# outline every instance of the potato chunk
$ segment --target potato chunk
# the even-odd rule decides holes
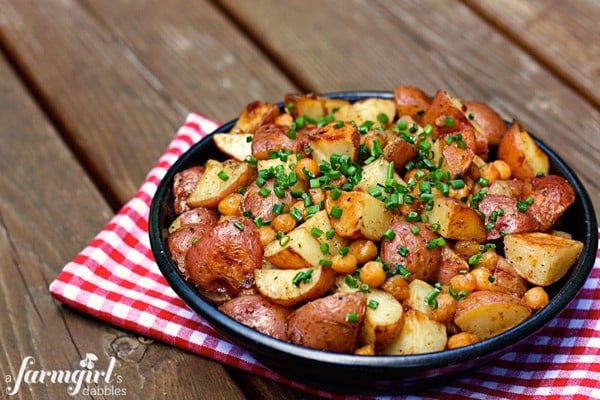
[[[463,331],[475,334],[481,339],[489,338],[497,335],[519,324],[531,316],[531,311],[520,299],[505,293],[484,290],[470,293],[464,300],[458,302],[454,322]]]
[[[447,340],[446,326],[430,319],[420,311],[414,309],[410,309],[404,313],[404,324],[400,333],[392,343],[382,350],[382,354],[387,355],[398,355],[417,354],[441,351],[445,348]]]
[[[308,138],[309,144],[312,149],[312,157],[319,165],[325,161],[329,162],[332,155],[344,155],[349,156],[352,161],[357,159],[360,143],[360,136],[357,126],[348,122],[344,123],[332,122],[309,134]]]
[[[513,265],[519,275],[532,284],[542,286],[550,285],[563,277],[579,256],[583,248],[582,242],[542,232],[525,233],[508,235],[504,237],[505,258]]]
[[[548,157],[539,147],[527,131],[515,120],[512,125],[503,136],[499,144],[498,151],[498,159],[505,161],[510,166],[513,178],[522,179],[532,178],[539,174],[548,174],[549,170],[549,161]]]
[[[402,304],[389,293],[379,289],[372,289],[367,295],[367,306],[364,323],[360,335],[362,344],[374,345],[376,352],[390,345],[396,338],[402,329],[404,322],[404,313]]]
[[[252,154],[252,134],[242,134],[220,133],[213,134],[213,139],[215,144],[221,152],[238,161],[243,161]]]
[[[336,119],[347,121],[355,121],[357,125],[359,125],[366,121],[370,121],[374,122],[373,128],[381,126],[380,115],[385,113],[387,121],[393,121],[396,115],[396,108],[395,101],[390,99],[370,98],[364,100],[358,101],[352,104],[340,107],[334,115]]]
[[[433,204],[433,208],[424,212],[428,217],[429,224],[439,226],[438,233],[445,238],[460,240],[473,240],[481,243],[486,240],[486,231],[484,222],[477,212],[466,204],[459,201],[453,198],[439,196],[434,199]]]
[[[247,186],[254,175],[254,171],[248,163],[236,161],[232,159],[221,162],[211,159],[206,162],[206,169],[198,181],[192,193],[187,199],[187,204],[191,207],[199,207],[216,208],[221,200],[230,194],[234,192],[241,186]]]

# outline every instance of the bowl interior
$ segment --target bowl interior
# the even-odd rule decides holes
[[[597,226],[593,207],[585,188],[572,170],[547,146],[532,135],[538,144],[550,158],[551,172],[567,179],[576,191],[576,201],[561,219],[560,228],[571,233],[574,239],[584,242],[584,249],[579,259],[566,276],[547,289],[552,298],[550,304],[523,323],[512,329],[497,336],[466,347],[434,353],[400,356],[362,356],[324,352],[295,345],[272,338],[245,326],[224,315],[201,297],[191,285],[183,279],[171,259],[166,243],[168,227],[174,218],[172,186],[175,173],[191,166],[201,164],[209,158],[224,160],[226,156],[219,151],[210,135],[193,146],[174,163],[160,183],[152,202],[149,221],[150,241],[155,258],[162,273],[175,292],[184,300],[188,306],[204,318],[212,327],[231,341],[251,352],[257,359],[285,376],[310,385],[338,392],[387,393],[431,384],[485,363],[517,346],[541,328],[565,308],[581,289],[591,270],[595,259],[597,243]],[[323,95],[352,101],[369,97],[393,98],[392,92],[337,92]],[[214,132],[228,132],[234,124],[234,119]]]

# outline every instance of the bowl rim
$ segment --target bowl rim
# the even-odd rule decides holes
[[[588,217],[585,222],[584,248],[577,262],[578,274],[572,274],[562,288],[551,300],[550,304],[519,325],[494,337],[460,348],[422,354],[400,355],[380,355],[366,356],[336,353],[313,349],[278,340],[244,325],[227,316],[201,297],[182,277],[168,255],[160,225],[160,214],[162,207],[162,200],[170,189],[176,171],[192,159],[197,151],[212,142],[212,133],[228,132],[236,122],[237,118],[222,125],[194,145],[178,158],[161,180],[151,203],[149,218],[149,232],[151,248],[161,272],[175,293],[195,312],[205,319],[211,327],[233,343],[237,344],[261,360],[277,351],[291,358],[289,362],[317,362],[334,366],[342,365],[359,368],[366,373],[369,368],[374,368],[379,371],[403,368],[434,368],[465,363],[478,358],[509,351],[517,342],[521,342],[537,332],[560,314],[577,295],[583,286],[593,268],[598,244],[596,218],[591,200],[584,186],[573,170],[549,147],[532,133],[533,139],[567,178],[581,200],[584,216]],[[352,101],[373,97],[388,99],[393,98],[393,91],[366,90],[319,93],[320,97],[345,99]],[[283,103],[277,103],[282,109]],[[234,336],[231,332],[237,332]]]

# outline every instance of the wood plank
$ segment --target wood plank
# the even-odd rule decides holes
[[[103,2],[99,4],[118,14],[112,27],[106,25],[90,4],[88,9],[73,1],[18,1],[2,0],[0,4],[2,42],[33,88],[43,100],[45,107],[77,153],[87,155],[85,161],[94,175],[95,180],[111,198],[114,207],[125,202],[138,188],[150,167],[154,164],[188,111],[193,110],[220,120],[230,119],[251,99],[268,97],[291,88],[290,83],[274,70],[264,58],[207,2],[201,1],[191,8],[187,2],[155,2],[151,4],[139,2]],[[120,34],[119,29],[131,34],[125,38]]]
[[[30,369],[69,370],[75,368],[85,353],[94,353],[99,357],[98,365],[106,367],[111,356],[118,357],[115,372],[123,379],[114,387],[131,394],[139,393],[144,398],[182,398],[187,395],[198,397],[209,391],[222,398],[243,399],[244,395],[230,378],[226,370],[218,363],[188,354],[159,343],[148,343],[135,335],[112,327],[60,305],[49,296],[48,285],[57,275],[65,261],[74,256],[112,216],[112,211],[50,124],[28,95],[4,59],[0,58],[0,134],[2,144],[0,151],[0,257],[4,262],[0,272],[0,308],[4,311],[0,328],[0,363],[3,379],[6,375],[17,376],[22,360],[29,355],[36,359]],[[23,384],[15,398],[66,398],[67,384]]]
[[[600,112],[528,54],[482,20],[471,10],[458,1],[355,1],[340,7],[340,1],[325,1],[281,2],[273,0],[257,0],[250,3],[237,0],[221,0],[220,4],[250,35],[263,41],[260,45],[273,53],[272,58],[279,60],[301,81],[315,92],[364,89],[390,89],[395,85],[408,84],[420,87],[431,93],[438,88],[445,88],[459,97],[487,102],[508,120],[516,116],[523,125],[547,143],[574,168],[586,185],[595,204],[597,216],[600,210],[600,176],[596,167],[600,160]],[[308,21],[298,15],[309,15],[311,28],[307,28]]]
[[[596,107],[600,107],[600,88],[597,84],[600,78],[600,2],[593,0],[563,1],[559,0],[530,1],[517,0],[464,0],[468,5],[494,25],[501,29],[514,41],[525,48],[546,66],[588,98]]]

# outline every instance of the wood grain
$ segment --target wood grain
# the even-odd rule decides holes
[[[94,353],[99,357],[98,365],[105,367],[111,355],[117,358],[116,373],[123,377],[119,387],[131,394],[141,393],[141,398],[181,398],[190,394],[197,396],[210,392],[221,398],[242,399],[244,395],[219,363],[193,356],[159,343],[145,344],[136,336],[112,327],[60,305],[50,296],[48,285],[57,275],[65,262],[75,255],[112,216],[112,211],[54,129],[34,103],[4,60],[0,59],[0,134],[2,141],[0,148],[0,255],[3,262],[0,272],[0,308],[4,311],[0,329],[0,369],[3,380],[7,375],[16,377],[23,359],[28,356],[36,357],[32,369],[72,370],[87,352]],[[66,398],[66,384],[31,384],[22,386],[14,399],[49,399]]]
[[[495,26],[502,30],[514,41],[523,47],[549,69],[587,98],[598,108],[600,108],[600,88],[597,84],[600,78],[600,2],[593,0],[563,1],[559,0],[530,1],[521,0],[465,0],[465,2]]]
[[[261,46],[273,52],[273,58],[281,60],[315,92],[361,89],[390,89],[396,85],[408,84],[420,87],[431,93],[438,88],[444,88],[461,98],[487,102],[507,119],[517,118],[525,127],[547,143],[574,168],[585,184],[600,215],[600,175],[596,166],[600,161],[600,111],[546,69],[538,61],[482,20],[471,9],[456,1],[355,1],[340,8],[341,2],[312,0],[286,3],[269,0],[258,0],[251,3],[237,0],[220,0],[221,6],[253,36],[263,40]],[[313,29],[307,29],[307,21],[292,16],[309,15]],[[469,21],[467,30],[464,24],[452,21]]]

